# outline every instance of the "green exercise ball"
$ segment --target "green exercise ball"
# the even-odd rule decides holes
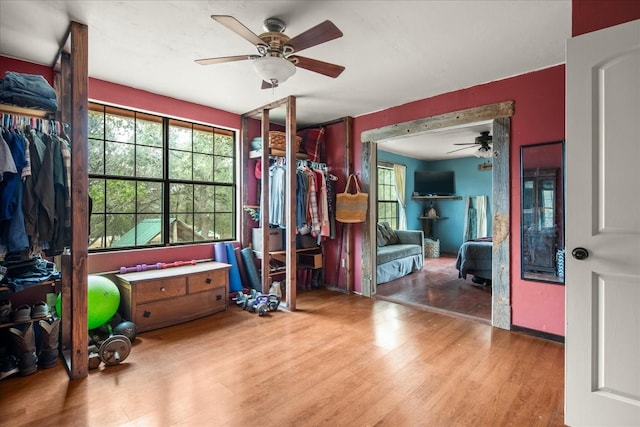
[[[108,322],[114,316],[118,309],[120,301],[120,295],[119,290],[113,282],[104,276],[94,275],[88,275],[88,296],[87,306],[88,330],[97,328]],[[59,316],[61,315],[61,296],[59,293],[56,303],[56,311]]]

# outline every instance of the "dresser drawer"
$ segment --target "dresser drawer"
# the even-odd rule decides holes
[[[217,287],[223,287],[227,285],[228,271],[217,270],[215,271],[211,271],[190,275],[187,277],[188,289],[188,293],[192,293],[210,290]]]
[[[186,295],[180,298],[150,302],[138,305],[133,315],[134,321],[139,332],[150,330],[185,322],[218,312],[226,310],[226,288],[216,288],[208,292],[202,292],[191,295]]]
[[[136,283],[132,286],[135,293],[137,302],[138,304],[146,302],[170,298],[181,296],[186,294],[186,277],[178,277],[176,278],[166,278]]]

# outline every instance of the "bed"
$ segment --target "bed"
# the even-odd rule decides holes
[[[492,274],[492,237],[487,237],[467,241],[463,243],[458,252],[456,263],[456,268],[459,272],[459,277],[466,279],[467,275],[473,275],[472,282],[482,284],[491,284]]]

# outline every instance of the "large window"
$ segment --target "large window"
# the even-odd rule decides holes
[[[235,133],[228,130],[92,103],[89,107],[89,193],[92,204],[89,246],[91,250],[156,246],[235,239]]]
[[[394,171],[392,167],[390,166],[380,164],[377,168],[378,178],[377,222],[388,222],[393,229],[398,229],[398,204],[396,190],[396,184]]]

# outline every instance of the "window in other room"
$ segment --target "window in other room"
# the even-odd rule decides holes
[[[392,229],[397,229],[398,223],[398,204],[396,192],[395,176],[393,168],[391,165],[379,164],[377,168],[378,178],[378,188],[377,192],[378,197],[377,206],[377,222],[388,222]]]

